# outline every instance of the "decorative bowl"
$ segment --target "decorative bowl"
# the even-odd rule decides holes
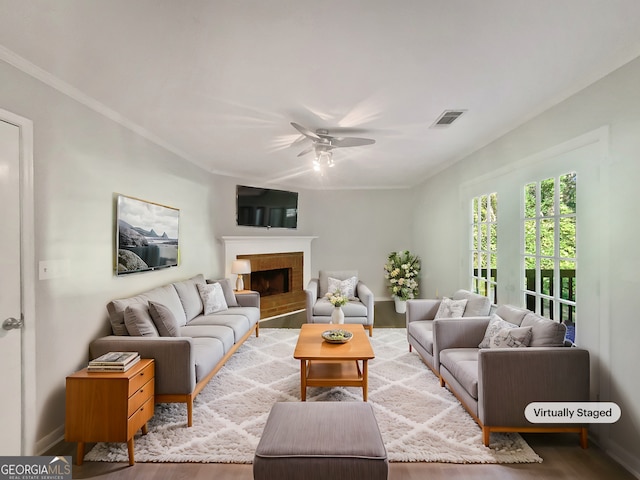
[[[341,329],[332,329],[334,330],[329,330],[322,333],[322,337],[326,342],[336,344],[342,344],[350,341],[353,336],[353,334],[349,331]]]

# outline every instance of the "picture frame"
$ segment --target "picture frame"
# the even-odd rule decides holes
[[[124,195],[117,195],[116,218],[115,253],[115,275],[124,275],[173,267],[179,265],[179,221],[180,213],[179,209]]]

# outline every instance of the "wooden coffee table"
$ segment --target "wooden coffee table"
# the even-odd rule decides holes
[[[311,386],[329,387],[334,386],[348,386],[363,387],[363,401],[367,401],[368,375],[368,367],[367,362],[375,356],[368,337],[362,325],[343,324],[339,325],[327,324],[303,324],[300,333],[293,356],[301,361],[301,400],[306,401],[306,387]],[[325,331],[337,328],[347,330],[353,333],[352,339],[344,344],[332,344],[324,341],[321,334]]]

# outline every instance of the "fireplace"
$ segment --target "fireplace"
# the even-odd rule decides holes
[[[251,270],[249,284],[252,290],[259,291],[261,298],[261,318],[266,318],[304,309],[306,304],[303,282],[303,270],[304,257],[303,252],[285,252],[279,253],[237,255],[237,259],[248,259],[251,264]]]
[[[261,297],[261,319],[284,314],[304,309],[306,305],[303,287],[311,280],[311,242],[318,237],[310,236],[270,236],[226,236],[220,237],[224,247],[225,276],[235,281],[235,276],[229,271],[234,259],[250,259],[252,272],[282,268],[289,268],[289,292]],[[251,282],[250,275],[244,275],[245,287],[250,289]],[[283,257],[279,260],[275,260],[277,254]]]
[[[251,289],[260,293],[261,298],[266,296],[277,295],[290,292],[290,286],[289,279],[291,268],[278,268],[274,269],[252,272],[251,277]]]

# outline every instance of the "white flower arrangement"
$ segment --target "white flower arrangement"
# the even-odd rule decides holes
[[[388,257],[388,260],[384,267],[385,277],[390,283],[389,288],[393,297],[405,300],[416,298],[419,292],[418,278],[420,270],[420,260],[418,256],[412,254],[408,251],[402,251],[398,252],[391,252]]]
[[[337,289],[332,292],[328,292],[325,296],[330,302],[334,307],[340,307],[348,303],[348,298],[344,295],[340,289]]]

